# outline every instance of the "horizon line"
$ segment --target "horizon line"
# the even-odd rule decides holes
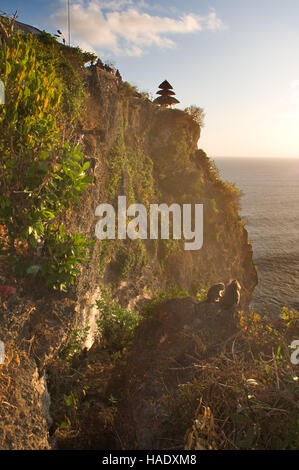
[[[243,158],[252,159],[290,159],[294,160],[299,159],[299,156],[294,157],[288,156],[240,156],[222,155],[218,155],[216,156],[210,156],[210,158],[234,158],[239,159]]]

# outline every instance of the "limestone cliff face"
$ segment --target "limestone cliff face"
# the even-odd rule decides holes
[[[81,122],[76,131],[76,139],[81,142],[87,159],[91,162],[91,173],[95,179],[83,196],[81,205],[76,205],[66,217],[65,224],[70,231],[76,230],[96,241],[90,262],[82,268],[75,287],[67,294],[44,291],[35,288],[34,283],[24,284],[12,300],[3,302],[0,320],[1,340],[8,344],[13,359],[6,372],[18,383],[19,393],[10,396],[9,385],[2,397],[7,403],[1,428],[6,425],[8,409],[11,416],[10,435],[1,440],[0,448],[30,448],[26,435],[32,434],[32,447],[45,449],[48,445],[45,398],[39,377],[43,377],[52,361],[66,344],[74,329],[89,326],[89,331],[85,346],[91,347],[96,329],[97,310],[94,306],[102,285],[111,284],[113,294],[122,305],[138,308],[138,302],[158,290],[165,290],[176,284],[194,294],[199,289],[220,281],[228,282],[232,278],[238,278],[243,288],[242,305],[247,306],[257,281],[256,273],[252,260],[252,250],[248,242],[247,233],[238,214],[238,200],[235,192],[220,180],[214,167],[203,151],[197,149],[200,127],[184,111],[160,109],[119,79],[95,66],[84,71],[88,94]],[[169,241],[100,241],[95,239],[95,209],[102,201],[116,204],[118,195],[127,195],[128,201],[145,203],[204,203],[204,236],[203,249],[196,251],[185,251],[180,243]],[[20,408],[24,409],[25,417],[34,408],[32,420],[27,420],[26,431],[20,432]],[[25,392],[31,383],[33,400]],[[5,386],[5,376],[0,372],[1,386]],[[36,427],[35,414],[40,425]]]
[[[246,231],[238,214],[238,199],[233,189],[220,180],[212,163],[196,145],[200,136],[200,128],[191,116],[179,110],[161,109],[154,105],[146,98],[131,90],[123,83],[112,75],[94,66],[86,72],[89,86],[89,96],[86,103],[86,113],[82,121],[81,137],[87,157],[94,163],[94,182],[87,194],[83,197],[83,211],[80,207],[73,212],[70,228],[78,228],[93,237],[96,218],[93,213],[100,202],[110,202],[117,208],[117,195],[127,195],[128,201],[145,203],[204,203],[204,240],[202,249],[197,251],[185,251],[180,243],[145,241],[142,245],[135,242],[111,243],[108,248],[100,240],[96,244],[91,265],[85,268],[79,281],[79,293],[84,291],[88,298],[101,282],[112,282],[115,293],[123,303],[131,303],[149,289],[165,289],[171,285],[176,284],[194,294],[200,287],[208,287],[213,283],[221,281],[227,282],[232,278],[238,278],[243,288],[243,303],[247,304],[258,279],[252,260],[252,251]]]

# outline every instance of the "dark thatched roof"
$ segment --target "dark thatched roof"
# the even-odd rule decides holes
[[[164,80],[159,86],[160,90],[157,91],[156,94],[161,95],[152,102],[156,104],[165,107],[174,105],[179,103],[179,101],[175,98],[174,97],[175,93],[170,90],[173,90],[173,88],[167,80]]]
[[[164,80],[159,86],[159,88],[164,89],[173,89],[173,88],[169,83],[167,80]]]
[[[171,96],[162,95],[164,96],[160,96],[153,101],[153,103],[161,105],[171,105],[179,103],[179,101],[175,98]]]
[[[166,96],[171,96],[176,94],[173,91],[165,89],[166,90],[160,90],[155,93],[158,94]]]

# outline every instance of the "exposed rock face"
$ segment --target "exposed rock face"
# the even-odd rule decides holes
[[[94,182],[87,194],[83,198],[84,210],[75,210],[71,220],[67,221],[70,229],[78,229],[94,238],[94,230],[97,219],[94,215],[95,207],[102,202],[111,202],[116,208],[116,200],[109,196],[109,186],[111,153],[123,127],[125,148],[130,148],[140,160],[140,151],[152,159],[154,184],[157,195],[153,202],[162,203],[204,203],[204,247],[198,251],[174,250],[165,256],[162,272],[160,263],[164,248],[151,241],[143,242],[150,259],[149,265],[132,271],[126,279],[126,296],[122,287],[124,280],[115,275],[114,265],[118,255],[111,249],[112,256],[104,271],[104,277],[100,275],[98,269],[101,244],[97,242],[90,265],[83,269],[76,292],[85,299],[94,294],[100,282],[110,282],[117,297],[121,298],[123,303],[132,303],[132,299],[142,296],[147,288],[163,290],[170,285],[176,284],[187,289],[191,293],[195,293],[199,286],[209,286],[219,281],[228,282],[234,278],[238,278],[242,286],[242,302],[247,304],[258,279],[252,260],[252,251],[246,230],[241,226],[237,213],[237,206],[220,179],[213,178],[209,163],[204,153],[196,148],[200,134],[200,128],[189,115],[179,110],[159,109],[148,100],[137,93],[127,92],[121,82],[114,76],[97,67],[92,67],[86,72],[90,92],[87,102],[87,109],[83,120],[82,141],[87,158],[93,158],[95,163],[94,174]],[[116,190],[118,195],[128,195],[131,167],[127,168],[121,154],[118,161],[122,171]],[[185,151],[188,158],[188,173],[180,173],[184,167]],[[136,183],[135,194],[136,202],[141,202]],[[172,160],[174,153],[181,162]],[[193,189],[201,185],[199,193]],[[215,210],[210,208],[214,205],[218,206]],[[132,251],[136,246],[133,241]]]
[[[0,450],[46,450],[50,449],[47,418],[48,414],[49,403],[47,403],[47,393],[44,378],[39,378],[38,370],[34,360],[29,358],[24,355],[18,355],[10,350],[13,356],[8,366],[1,368],[0,375],[1,392],[0,425],[1,438],[0,445]]]
[[[121,399],[116,427],[121,441],[119,447],[125,449],[167,449],[169,444],[167,439],[171,422],[171,412],[167,398],[183,385],[190,381],[195,371],[194,363],[201,359],[207,358],[211,359],[219,353],[221,344],[230,338],[237,331],[232,311],[222,311],[218,304],[200,303],[191,298],[184,299],[174,299],[167,301],[160,306],[155,315],[142,323],[137,331],[133,347],[128,356],[124,373],[121,379]],[[180,435],[178,444],[182,450],[184,436]],[[172,429],[172,437],[176,432]]]
[[[33,297],[25,299],[16,296],[6,301],[2,302],[0,322],[1,326],[1,340],[5,343],[6,355],[6,363],[0,366],[0,387],[1,395],[0,418],[0,449],[12,449],[16,450],[29,449],[50,449],[48,429],[51,423],[50,409],[50,398],[48,393],[45,372],[46,368],[56,355],[66,341],[72,331],[75,311],[75,303],[68,299],[55,300],[45,296],[43,300],[37,301]]]

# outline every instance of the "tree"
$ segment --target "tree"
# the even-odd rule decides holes
[[[14,27],[15,22],[17,17],[17,10],[12,17],[13,18],[10,17],[5,13],[0,16],[0,44],[1,46],[1,42],[6,43],[13,33]]]
[[[193,119],[200,127],[204,127],[204,122],[205,114],[204,109],[195,105],[191,105],[183,110],[185,112],[190,115]]]

